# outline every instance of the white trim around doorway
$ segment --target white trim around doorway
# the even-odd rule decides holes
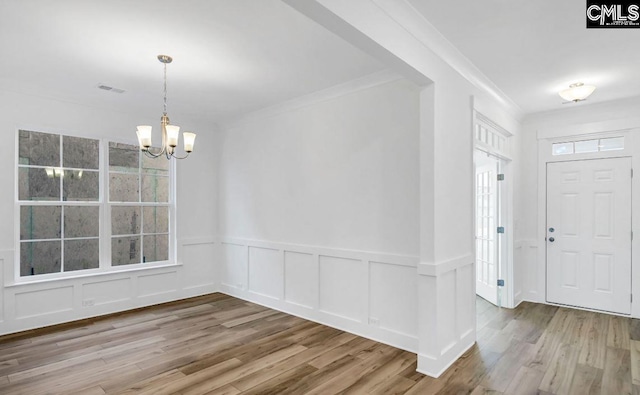
[[[537,177],[538,187],[537,206],[538,212],[536,237],[537,245],[537,258],[535,274],[537,278],[537,292],[538,298],[535,302],[550,304],[546,300],[546,213],[547,180],[546,173],[547,163],[591,159],[601,159],[623,157],[632,157],[632,169],[637,169],[632,182],[632,205],[632,230],[637,236],[632,239],[632,284],[631,289],[634,296],[631,306],[631,317],[640,319],[640,267],[636,262],[634,251],[640,251],[640,215],[638,215],[638,207],[635,203],[640,195],[640,184],[636,180],[640,175],[640,128],[631,129],[584,134],[568,133],[564,137],[556,134],[552,137],[544,133],[538,133],[538,152]],[[593,139],[610,138],[613,137],[624,137],[625,145],[623,149],[612,151],[605,151],[564,155],[552,155],[552,147],[553,143],[572,142]]]
[[[501,292],[501,307],[516,308],[514,265],[514,242],[513,198],[514,194],[513,188],[515,173],[511,156],[512,134],[498,125],[475,109],[473,113],[474,152],[479,151],[496,158],[501,162],[501,173],[505,176],[501,214],[502,218],[500,226],[506,227],[503,242],[505,246],[500,271],[500,278],[506,282]],[[498,146],[478,138],[477,133],[478,125],[488,129],[487,133],[491,133],[504,138],[504,143]],[[475,203],[475,189],[474,187],[472,209],[474,225],[473,232],[474,260],[475,262],[475,220],[476,216]],[[475,169],[476,165],[474,159],[473,172],[475,181]],[[474,264],[474,279],[476,268]]]

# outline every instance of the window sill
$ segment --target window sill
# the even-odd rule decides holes
[[[13,281],[4,285],[5,288],[17,288],[17,287],[34,285],[76,280],[81,279],[100,277],[145,271],[180,267],[184,265],[178,262],[178,263],[163,262],[159,264],[151,266],[142,266],[120,269],[121,268],[98,271],[90,273],[80,274],[71,276],[47,278],[43,279],[36,279],[30,280],[27,276],[26,280]]]

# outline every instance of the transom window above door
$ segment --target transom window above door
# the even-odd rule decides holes
[[[571,142],[552,143],[552,155],[556,156],[561,155],[565,155],[587,153],[621,150],[624,150],[624,137],[612,137],[608,138],[594,139]]]

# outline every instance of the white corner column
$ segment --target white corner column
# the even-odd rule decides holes
[[[475,292],[473,232],[473,194],[472,85],[462,75],[473,75],[463,59],[459,64],[463,74],[457,71],[432,49],[439,49],[449,58],[455,58],[456,51],[446,46],[435,29],[405,0],[284,0],[287,4],[379,60],[423,89],[420,100],[420,263],[416,272],[418,279],[418,312],[419,334],[418,371],[436,378],[475,342]]]
[[[447,236],[438,233],[451,233],[451,229],[439,228],[436,224],[446,222],[446,208],[443,200],[441,183],[447,180],[436,176],[436,171],[440,170],[437,163],[439,143],[443,141],[437,138],[435,112],[436,84],[432,84],[421,91],[420,105],[420,263],[417,268],[419,305],[418,314],[419,334],[418,371],[433,377],[438,377],[461,355],[475,343],[475,292],[474,261],[472,254],[442,261],[437,259],[436,252],[441,250],[438,240]],[[465,226],[458,226],[462,231],[461,238],[468,237]],[[460,201],[465,202],[464,196]]]

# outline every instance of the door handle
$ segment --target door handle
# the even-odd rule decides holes
[[[548,240],[551,242],[554,242],[555,241],[554,237],[550,237]]]

